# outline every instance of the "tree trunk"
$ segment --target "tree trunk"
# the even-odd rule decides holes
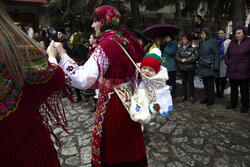
[[[243,26],[245,25],[246,15],[246,0],[233,0],[232,3],[232,8],[233,6],[232,12],[233,16],[232,14],[233,29],[234,29],[238,26]]]
[[[175,22],[177,27],[183,27],[183,25],[182,22],[183,24],[182,20],[179,20],[182,18],[180,8],[180,0],[176,0],[175,3],[175,11],[176,9],[175,14]],[[181,39],[181,35],[179,32],[178,37],[179,35],[179,39]]]
[[[72,19],[72,15],[70,13],[70,31],[73,32],[73,28]]]
[[[131,24],[132,22],[131,27],[132,31],[134,29],[139,29],[140,27],[139,28],[140,24],[139,26],[140,21],[140,17],[139,6],[139,1],[137,0],[130,0],[131,6]]]

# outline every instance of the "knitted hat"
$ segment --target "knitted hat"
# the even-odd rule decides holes
[[[147,66],[152,67],[155,71],[157,73],[159,72],[161,64],[162,58],[161,60],[161,55],[162,55],[160,50],[159,48],[156,48],[152,49],[152,51],[144,56],[142,60],[140,68],[144,67],[142,66]]]

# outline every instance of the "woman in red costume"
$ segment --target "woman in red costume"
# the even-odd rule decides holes
[[[66,74],[66,81],[73,86],[82,89],[86,89],[96,82],[98,80],[100,89],[96,112],[93,132],[92,151],[92,157],[91,161],[93,166],[98,167],[114,167],[118,166],[123,167],[147,167],[147,160],[145,146],[140,124],[132,121],[130,116],[117,95],[114,91],[112,85],[117,85],[126,82],[129,77],[134,77],[135,69],[133,65],[117,42],[119,42],[128,52],[135,62],[140,62],[145,53],[143,49],[133,34],[125,28],[121,26],[121,17],[119,12],[111,6],[100,6],[94,10],[93,15],[94,23],[93,21],[92,27],[95,31],[99,42],[89,59],[84,66],[79,66],[71,59],[68,56],[62,48],[61,44],[55,45],[61,59],[59,64],[63,69]]]
[[[5,11],[2,3],[0,1],[0,130],[1,134],[0,141],[0,167],[59,167],[60,165],[50,136],[53,132],[49,124],[50,121],[53,124],[60,125],[64,128],[67,123],[61,103],[60,98],[61,91],[65,82],[64,74],[61,68],[48,62],[47,58],[37,44],[16,26]],[[50,47],[47,52],[52,55],[57,52]],[[59,145],[58,139],[56,138],[57,144]]]

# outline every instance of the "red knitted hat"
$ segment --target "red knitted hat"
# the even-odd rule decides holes
[[[157,73],[159,72],[161,64],[161,52],[158,48],[154,48],[153,50],[152,48],[152,51],[144,56],[142,60],[140,68],[144,67],[142,66],[147,66],[152,67],[155,71]]]

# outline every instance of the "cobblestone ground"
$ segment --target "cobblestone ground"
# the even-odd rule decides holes
[[[224,109],[229,99],[226,97],[222,99],[216,99],[216,104],[210,107],[207,107],[196,102],[192,104],[187,101],[178,104],[178,97],[174,101],[174,110],[165,118],[159,116],[152,121],[149,125],[146,125],[147,131],[144,135],[146,145],[149,167],[181,167],[190,166],[201,167],[205,166],[214,167],[250,167],[250,116],[249,112],[244,114],[239,113],[239,107],[233,110],[226,110]],[[94,113],[90,112],[94,104],[92,99],[85,103],[77,103],[73,104],[64,98],[66,113],[69,123],[68,129],[70,134],[65,133],[59,128],[54,129],[62,144],[62,148],[58,150],[58,154],[62,167],[71,167],[75,166],[82,167],[86,167],[90,166],[91,150],[91,136],[92,126],[94,119]],[[196,94],[197,102],[202,98],[203,92],[199,91]]]

